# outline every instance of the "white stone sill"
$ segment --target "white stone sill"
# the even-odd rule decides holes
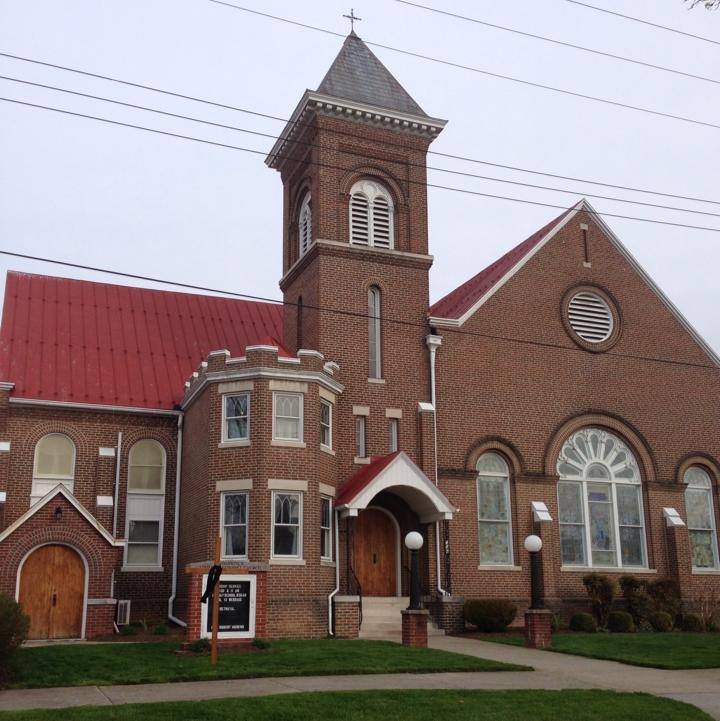
[[[357,457],[357,455],[354,459],[354,464],[362,465],[366,465],[370,463],[370,458],[368,457]]]
[[[521,566],[509,565],[498,565],[487,564],[483,565],[478,565],[478,570],[483,571],[513,571],[517,572],[523,570]]]
[[[692,575],[720,575],[720,569],[711,569],[693,568],[691,572]]]
[[[657,570],[655,569],[631,567],[624,567],[620,568],[616,567],[588,566],[561,566],[560,571],[563,572],[568,572],[587,573],[591,572],[608,573],[615,573],[627,575],[640,574],[657,574]]]
[[[302,449],[306,448],[306,443],[302,441],[282,440],[272,440],[270,445],[274,447],[302,448]]]
[[[333,561],[328,559],[321,559],[321,566],[324,567],[335,568],[337,564]]]
[[[222,441],[218,444],[218,448],[250,447],[251,441],[248,439],[237,439],[239,440]]]
[[[156,573],[163,572],[164,568],[161,566],[141,566],[125,565],[121,567],[121,572],[136,573]]]
[[[288,566],[305,566],[306,564],[305,559],[289,558],[269,558],[269,565]]]
[[[325,453],[330,454],[328,455],[335,456],[336,452],[331,448],[327,446],[321,444],[320,446],[320,450]]]
[[[386,379],[378,378],[368,378],[367,381],[372,384],[377,384],[382,385],[386,384]]]

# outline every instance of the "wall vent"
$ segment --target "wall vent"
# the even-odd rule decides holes
[[[569,323],[574,332],[582,339],[589,343],[602,343],[612,336],[614,325],[613,313],[607,302],[600,296],[591,292],[583,291],[574,295],[570,301],[567,310]]]

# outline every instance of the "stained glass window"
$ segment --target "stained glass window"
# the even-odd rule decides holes
[[[698,569],[713,569],[718,567],[718,552],[711,479],[707,471],[698,466],[692,466],[686,472],[683,479],[687,486],[685,493],[685,501],[687,516],[687,524],[690,538],[692,566]]]
[[[477,484],[480,561],[480,565],[512,565],[512,553],[509,484],[509,469],[504,459],[498,453],[485,453],[477,462],[478,475]]]

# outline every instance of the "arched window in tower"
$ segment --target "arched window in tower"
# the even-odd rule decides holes
[[[381,291],[375,286],[371,286],[368,291],[368,342],[369,364],[369,378],[378,379],[382,377],[381,356]]]
[[[353,244],[371,246],[390,249],[394,247],[394,229],[393,224],[394,208],[392,198],[384,186],[374,181],[368,180],[361,180],[354,184],[351,190],[349,210],[350,220],[350,242]]]
[[[298,217],[298,231],[299,253],[298,257],[302,257],[308,250],[312,242],[312,225],[311,196],[309,191],[305,196],[301,205]]]

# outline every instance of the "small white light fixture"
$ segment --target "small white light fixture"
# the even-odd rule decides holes
[[[406,546],[409,550],[414,551],[418,551],[423,545],[424,541],[422,535],[416,531],[412,531],[407,534],[404,540]]]
[[[542,547],[542,541],[539,536],[535,535],[530,535],[525,538],[524,545],[525,549],[530,553],[536,553],[540,551]]]
[[[532,501],[531,505],[534,522],[535,521],[540,523],[551,522],[552,518],[545,503],[541,501]]]
[[[663,515],[666,521],[667,527],[684,527],[685,523],[680,516],[678,512],[675,508],[669,507],[665,507],[663,510]]]

